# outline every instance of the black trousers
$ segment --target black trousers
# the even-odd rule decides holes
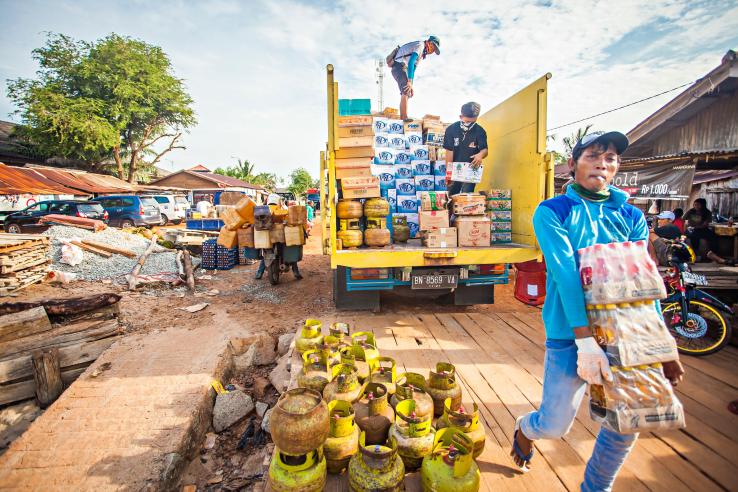
[[[448,196],[450,197],[456,194],[463,193],[470,193],[474,192],[475,187],[477,183],[469,183],[452,181],[448,187]]]
[[[687,235],[693,248],[698,255],[699,253],[700,243],[701,239],[707,242],[709,251],[715,252],[717,249],[717,236],[710,228],[696,228],[691,231],[693,232],[688,232]]]

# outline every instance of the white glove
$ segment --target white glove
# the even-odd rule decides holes
[[[602,378],[608,381],[612,381],[612,374],[609,367],[609,363],[604,351],[603,351],[592,336],[584,338],[574,339],[577,346],[577,374],[589,384],[602,384]]]

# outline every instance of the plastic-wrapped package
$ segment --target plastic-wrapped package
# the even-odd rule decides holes
[[[625,434],[653,430],[679,429],[685,427],[685,422],[683,406],[674,393],[671,385],[664,376],[661,363],[631,367],[611,367],[614,381],[599,385],[590,385],[590,414],[592,419],[617,432]]]

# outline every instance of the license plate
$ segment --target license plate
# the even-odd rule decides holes
[[[682,272],[682,279],[685,284],[700,286],[707,286],[708,284],[705,275],[696,274],[689,272]]]
[[[429,274],[411,274],[411,289],[443,289],[456,288],[458,285],[458,274],[436,273]]]

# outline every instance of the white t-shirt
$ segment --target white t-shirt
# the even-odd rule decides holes
[[[212,205],[209,201],[204,200],[197,202],[196,208],[201,215],[206,216],[207,216]]]

